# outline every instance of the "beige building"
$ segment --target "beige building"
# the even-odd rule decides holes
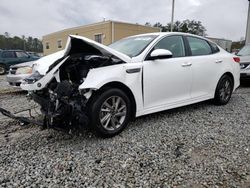
[[[111,44],[113,42],[123,38],[126,37],[138,34],[155,32],[159,32],[162,30],[159,28],[152,27],[136,24],[127,23],[115,21],[104,21],[97,23],[83,26],[67,29],[53,33],[43,36],[43,49],[44,55],[47,55],[58,51],[64,49],[65,46],[67,41],[68,35],[78,35],[83,36],[101,43],[107,45]]]

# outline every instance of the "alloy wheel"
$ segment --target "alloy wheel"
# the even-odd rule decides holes
[[[222,101],[228,101],[230,99],[232,88],[230,87],[232,87],[230,82],[229,80],[225,80],[225,81],[222,85],[220,90],[219,91],[219,95]]]
[[[127,106],[124,100],[119,96],[112,96],[110,97],[104,101],[101,107],[99,116],[101,124],[105,130],[112,131],[119,129],[125,121],[127,113]]]

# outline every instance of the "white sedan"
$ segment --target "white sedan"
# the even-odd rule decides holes
[[[41,105],[41,109],[44,114],[44,127],[57,127],[66,129],[81,128],[87,125],[96,133],[103,137],[111,137],[121,132],[132,118],[203,101],[213,99],[216,104],[221,105],[227,104],[231,97],[232,92],[239,86],[240,71],[239,58],[227,52],[211,41],[199,36],[182,33],[152,33],[129,37],[118,41],[108,46],[103,45],[84,37],[76,36],[69,36],[65,50],[53,54],[39,59],[33,67],[33,74],[21,84],[21,89],[28,90],[32,99]]]

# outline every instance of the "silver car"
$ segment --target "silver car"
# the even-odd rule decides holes
[[[29,61],[31,62],[27,62],[19,64],[18,64],[11,66],[9,72],[6,77],[7,82],[12,86],[17,87],[19,87],[23,79],[27,78],[28,77],[32,74],[32,69],[33,63],[36,61]]]
[[[240,76],[241,80],[250,80],[250,44],[246,45],[236,54],[239,56],[240,56],[240,62],[241,72]]]

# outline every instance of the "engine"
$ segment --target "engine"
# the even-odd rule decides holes
[[[86,101],[87,101],[85,97],[79,93],[78,89],[78,85],[70,82],[70,81],[65,80],[57,84],[56,82],[51,83],[48,89],[42,91],[38,91],[31,94],[33,100],[40,104],[42,113],[44,114],[44,128],[50,127],[53,128],[69,129],[76,128],[84,128],[88,123],[88,119],[86,115]]]

